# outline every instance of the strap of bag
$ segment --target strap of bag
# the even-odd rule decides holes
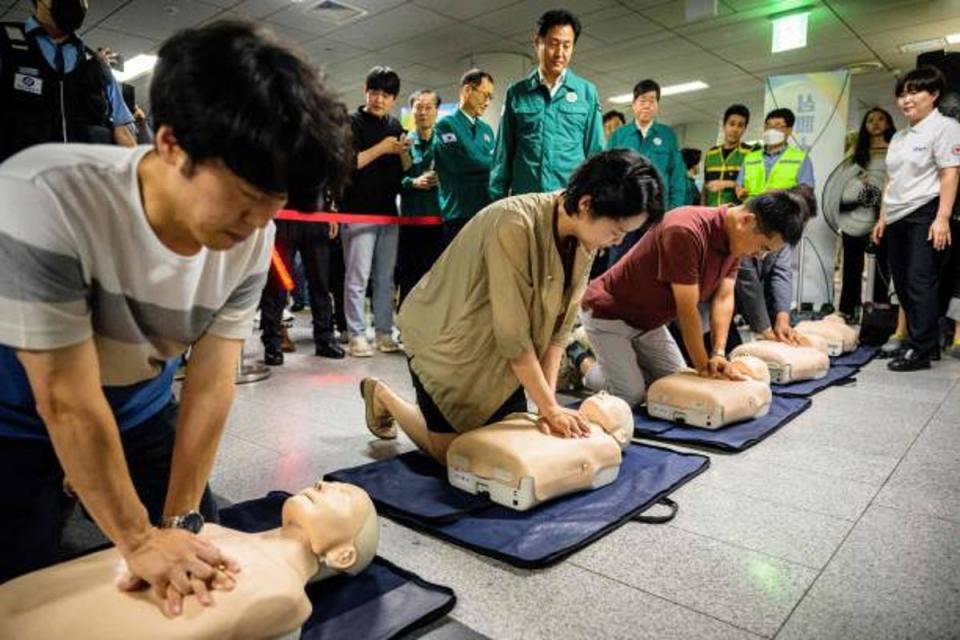
[[[645,512],[634,517],[632,521],[649,524],[662,524],[671,521],[677,514],[679,507],[677,503],[669,498],[664,497],[651,505]],[[663,515],[643,515],[648,511],[658,504],[668,508],[669,512]]]

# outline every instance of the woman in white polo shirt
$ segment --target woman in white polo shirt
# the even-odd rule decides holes
[[[906,312],[909,338],[903,349],[887,366],[894,371],[909,371],[930,368],[930,359],[939,351],[938,326],[940,311],[939,284],[940,274],[951,240],[949,220],[956,195],[960,163],[960,123],[941,114],[936,108],[947,85],[940,71],[931,67],[921,67],[908,73],[896,82],[897,103],[909,125],[892,137],[887,155],[888,177],[879,219],[872,234],[875,242],[885,239],[893,279],[900,303]]]

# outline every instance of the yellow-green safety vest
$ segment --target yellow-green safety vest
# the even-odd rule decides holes
[[[750,153],[744,160],[743,169],[744,173],[743,186],[747,193],[746,200],[769,191],[791,188],[797,185],[799,173],[806,156],[805,152],[796,147],[788,146],[772,167],[769,175],[766,174],[762,149]]]

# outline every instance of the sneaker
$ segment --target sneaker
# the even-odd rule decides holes
[[[374,355],[374,351],[370,344],[364,336],[359,335],[353,337],[350,339],[346,349],[347,354],[354,357],[371,357]]]
[[[903,351],[906,345],[906,338],[897,334],[893,334],[888,340],[880,349],[877,355],[878,358],[882,359],[895,358]]]
[[[264,363],[269,366],[282,366],[284,363],[284,355],[281,350],[277,349],[266,348],[264,355]]]
[[[392,336],[384,334],[384,335],[377,334],[375,342],[377,350],[383,353],[395,353],[401,351],[401,347],[399,343],[394,340]]]
[[[360,383],[360,392],[365,404],[365,419],[367,427],[378,439],[395,439],[397,435],[397,428],[396,421],[387,413],[382,411],[378,414],[375,407],[374,396],[375,390],[380,381],[375,378],[364,378]]]
[[[282,314],[282,318],[281,322],[282,326],[287,327],[292,327],[295,321],[295,317],[288,309],[284,309]]]

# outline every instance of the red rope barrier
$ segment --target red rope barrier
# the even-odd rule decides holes
[[[441,216],[395,216],[375,214],[359,214],[336,212],[322,212],[306,213],[290,210],[281,210],[276,217],[277,220],[308,222],[328,222],[364,224],[431,226],[440,226],[443,221]]]

